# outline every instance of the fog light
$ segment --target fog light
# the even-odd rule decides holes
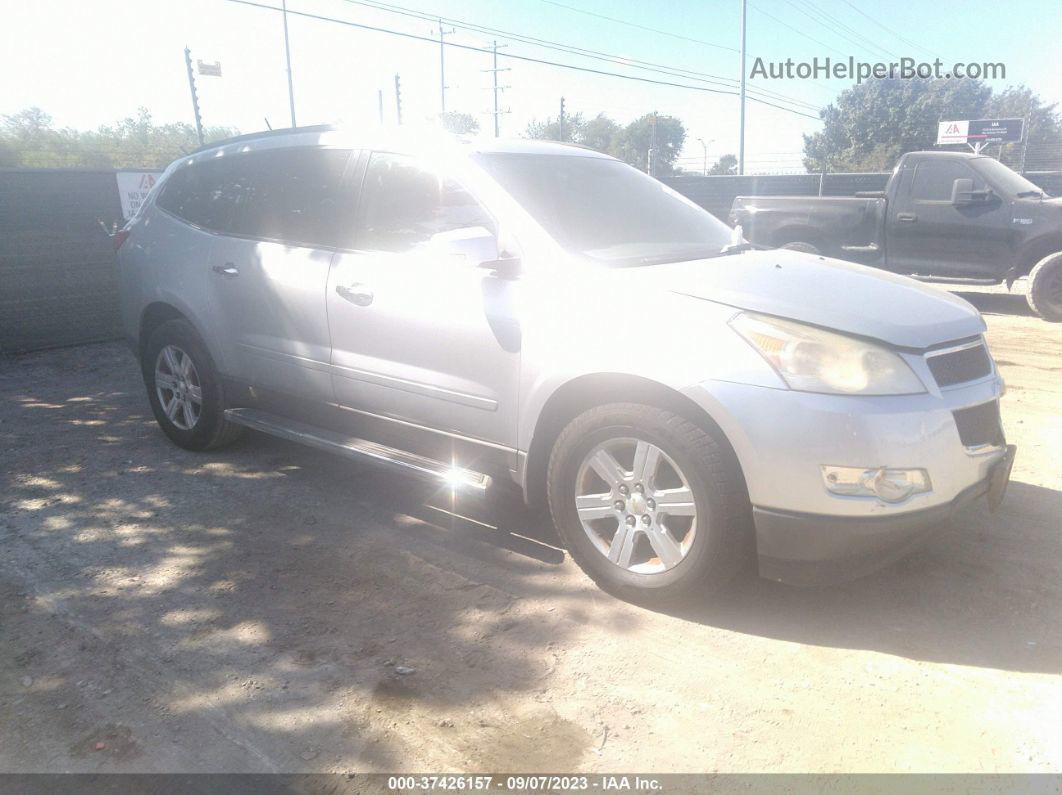
[[[875,497],[886,502],[899,502],[914,494],[931,491],[931,482],[927,471],[923,469],[869,468],[829,466],[821,466],[824,481],[828,490],[838,495]]]

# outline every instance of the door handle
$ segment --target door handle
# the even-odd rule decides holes
[[[344,299],[358,306],[368,306],[374,301],[374,295],[373,291],[363,284],[357,283],[349,285],[338,285],[335,292]]]
[[[215,265],[211,268],[215,273],[226,277],[233,278],[239,275],[239,271],[232,262],[227,262],[223,265]]]
[[[913,222],[917,220],[916,214],[912,213],[900,212],[902,213],[897,213],[896,217],[898,221],[905,222]]]

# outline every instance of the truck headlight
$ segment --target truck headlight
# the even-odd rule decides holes
[[[899,355],[877,344],[789,320],[743,311],[730,320],[730,325],[766,359],[792,389],[809,392],[869,395],[887,395],[924,393],[924,385]]]

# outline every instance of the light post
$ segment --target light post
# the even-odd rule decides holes
[[[706,143],[703,138],[697,138],[697,141],[702,144],[703,157],[702,176],[707,176],[708,150],[708,144],[715,142],[715,139],[711,139]]]

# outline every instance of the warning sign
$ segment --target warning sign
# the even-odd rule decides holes
[[[133,217],[141,206],[158,179],[159,174],[155,172],[138,172],[124,171],[116,173],[117,185],[120,198],[123,217],[127,220]]]

